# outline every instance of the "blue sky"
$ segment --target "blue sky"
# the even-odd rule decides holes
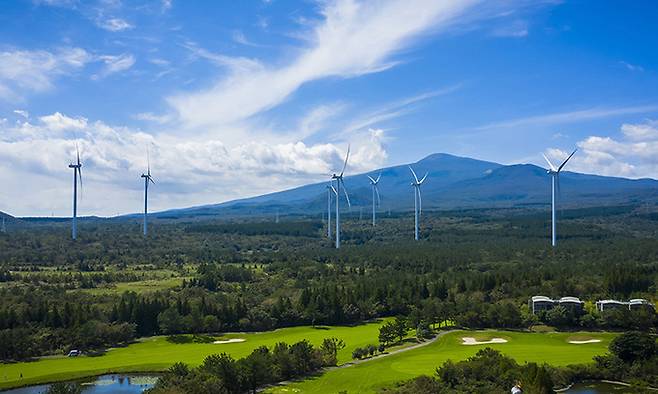
[[[224,201],[323,180],[340,162],[349,142],[353,153],[348,172],[364,172],[378,167],[415,161],[431,153],[443,152],[506,163],[528,162],[543,165],[542,152],[558,162],[573,146],[581,149],[569,166],[574,171],[630,177],[656,177],[658,166],[658,3],[651,1],[618,2],[385,0],[362,2],[354,0],[214,2],[89,0],[10,1],[0,9],[0,185],[0,210],[19,215],[69,215],[72,177],[66,165],[74,158],[76,141],[82,151],[84,184],[81,214],[109,215],[139,211],[147,149],[157,184],[152,190],[151,206],[156,210]]]

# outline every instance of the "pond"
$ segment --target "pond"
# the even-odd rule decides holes
[[[110,374],[96,377],[91,379],[76,381],[76,383],[80,383],[82,387],[82,393],[87,394],[137,394],[141,393],[146,389],[153,387],[159,376],[151,374]],[[2,394],[44,394],[50,385],[38,385],[3,391]]]
[[[571,394],[619,394],[636,393],[637,391],[629,387],[607,383],[601,382],[592,382],[588,383],[581,383],[575,384],[572,388],[562,393]]]

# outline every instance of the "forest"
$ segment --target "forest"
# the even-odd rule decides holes
[[[200,221],[155,220],[148,240],[139,235],[139,222],[128,220],[88,220],[80,223],[78,241],[69,240],[67,223],[23,223],[10,226],[9,232],[0,234],[0,352],[1,360],[21,360],[48,354],[62,354],[73,348],[95,352],[145,336],[236,331],[259,331],[304,324],[354,324],[380,317],[403,316],[409,330],[449,320],[460,327],[521,329],[544,323],[560,329],[656,330],[657,316],[651,309],[598,312],[593,303],[600,299],[658,298],[658,223],[654,208],[644,205],[566,210],[560,213],[561,233],[558,248],[550,248],[548,212],[538,208],[443,211],[423,212],[422,240],[413,242],[411,216],[398,213],[382,217],[377,227],[353,214],[345,214],[342,249],[335,250],[326,235],[326,225],[316,217],[282,216],[279,224],[270,219],[208,219]],[[560,307],[534,316],[527,304],[532,295],[576,296],[587,303],[580,313]]]

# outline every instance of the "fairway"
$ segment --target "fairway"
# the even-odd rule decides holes
[[[459,331],[446,334],[428,346],[396,354],[353,366],[331,370],[319,377],[281,387],[274,388],[269,392],[279,394],[294,392],[299,393],[335,393],[343,391],[349,393],[373,393],[378,388],[402,380],[409,379],[422,374],[432,375],[437,367],[447,360],[462,360],[473,355],[480,349],[487,347],[499,350],[520,362],[531,361],[559,366],[591,362],[593,356],[606,353],[609,342],[616,335],[611,333],[579,333],[580,335],[602,340],[600,342],[583,345],[576,345],[568,343],[574,333],[529,333],[488,331],[484,332]],[[462,337],[491,338],[497,337],[508,339],[507,343],[467,346],[463,345]]]
[[[24,362],[12,364],[0,364],[0,389],[56,381],[67,380],[113,372],[146,372],[163,371],[174,363],[179,361],[193,365],[199,365],[207,355],[225,352],[237,359],[246,356],[253,350],[261,346],[271,347],[278,342],[292,343],[306,339],[319,346],[324,338],[337,337],[345,341],[347,347],[339,352],[338,361],[341,364],[351,360],[351,353],[354,348],[377,342],[378,330],[384,320],[352,327],[343,326],[321,327],[311,327],[307,326],[287,328],[261,333],[237,333],[222,335],[221,340],[242,338],[246,341],[221,344],[204,343],[176,344],[171,343],[164,337],[152,337],[123,348],[110,349],[104,356],[75,358],[59,357],[46,358],[33,362]],[[23,379],[19,379],[22,372]]]

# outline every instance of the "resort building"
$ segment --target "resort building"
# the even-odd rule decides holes
[[[601,300],[596,302],[596,306],[597,310],[601,312],[609,310],[624,308],[625,309],[629,308],[629,303],[616,300],[609,299],[607,300]]]
[[[552,309],[556,305],[556,301],[548,297],[544,296],[533,296],[530,301],[529,305],[531,310],[534,315],[538,312]]]
[[[629,310],[635,310],[645,308],[652,310],[654,310],[655,306],[650,302],[644,299],[632,299],[628,302]]]
[[[558,302],[559,305],[571,310],[578,312],[582,311],[584,307],[584,302],[580,300],[576,297],[562,297]]]

